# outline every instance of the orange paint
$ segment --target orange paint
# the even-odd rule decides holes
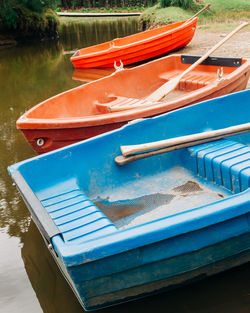
[[[151,30],[142,32],[122,38],[118,38],[108,42],[78,50],[71,58],[71,60],[75,68],[87,68],[114,67],[114,62],[117,62],[119,66],[120,59],[124,65],[132,64],[144,60],[165,54],[168,52],[179,49],[185,46],[190,42],[194,35],[198,18],[196,17],[192,19],[168,25]]]
[[[167,81],[185,70],[190,64],[181,63],[181,55],[171,55],[134,68],[122,70],[111,75],[75,88],[55,96],[37,105],[21,116],[17,122],[17,127],[22,131],[29,142],[38,153],[46,152],[102,133],[119,127],[134,119],[153,116],[198,102],[207,99],[245,89],[250,73],[250,60],[242,59],[242,64],[238,67],[223,66],[224,75],[223,80],[218,81],[217,72],[222,66],[208,65],[199,65],[185,77],[181,81],[176,89],[168,95],[166,99],[159,103],[149,106],[109,113],[107,108],[115,104],[126,105],[141,101]],[[37,145],[39,137],[44,139],[44,145]]]
[[[72,79],[75,80],[86,82],[90,82],[110,75],[116,70],[113,68],[91,68],[89,69],[75,69],[73,74]]]

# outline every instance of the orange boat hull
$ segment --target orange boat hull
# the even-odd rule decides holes
[[[194,35],[197,23],[197,17],[190,20],[185,21],[165,26],[126,37],[117,39],[106,43],[78,50],[71,58],[71,61],[75,68],[89,68],[114,67],[115,62],[119,63],[121,60],[124,65],[133,64],[138,62],[156,57],[181,48],[187,45],[192,39]]]
[[[221,65],[200,65],[180,81],[178,87],[164,101],[154,105],[110,113],[99,108],[109,108],[109,105],[122,99],[143,99],[164,83],[184,70],[190,65],[182,62],[183,57],[179,55],[171,55],[131,69],[126,69],[106,77],[70,90],[47,100],[39,104],[21,116],[17,122],[17,126],[22,132],[35,151],[41,154],[100,134],[120,127],[130,121],[135,119],[153,116],[211,98],[245,89],[250,73],[250,61],[242,58],[240,66],[228,65],[223,65],[224,73],[223,78],[218,81],[217,70],[221,69]]]
[[[108,69],[102,68],[91,68],[89,69],[75,69],[73,74],[72,79],[75,80],[86,82],[91,82],[96,80],[110,75],[115,72],[115,69],[113,68],[106,68]]]

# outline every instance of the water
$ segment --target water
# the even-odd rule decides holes
[[[0,165],[0,292],[0,313],[7,313],[79,313],[83,311],[70,288],[65,281],[46,247],[40,234],[31,219],[28,211],[7,173],[6,166],[36,155],[15,126],[15,121],[26,110],[43,100],[58,93],[84,83],[73,79],[73,68],[69,60],[68,51],[132,33],[138,31],[138,25],[135,19],[128,19],[110,20],[91,22],[86,19],[86,26],[73,24],[66,28],[61,26],[61,39],[57,42],[46,42],[27,44],[0,51]],[[229,313],[244,313],[250,311],[250,267],[248,264],[183,288],[164,294],[103,310],[105,312],[144,312],[194,313],[198,312]]]

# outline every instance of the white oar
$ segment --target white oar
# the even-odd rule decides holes
[[[119,165],[123,165],[129,163],[133,161],[160,154],[168,152],[187,147],[193,146],[211,141],[220,139],[234,135],[245,133],[250,131],[250,123],[242,124],[221,129],[179,137],[148,143],[136,145],[125,146],[121,146],[122,155],[115,158],[115,162]]]
[[[228,40],[235,34],[241,30],[243,28],[249,24],[248,22],[244,22],[222,40],[213,47],[203,56],[194,63],[189,67],[182,73],[176,77],[170,80],[164,84],[154,92],[147,97],[145,99],[149,101],[159,101],[168,94],[176,88],[180,81],[183,77],[185,75],[191,71],[197,66],[201,63],[211,54]]]

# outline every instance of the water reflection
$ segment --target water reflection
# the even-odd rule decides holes
[[[0,117],[0,249],[1,253],[0,264],[0,311],[5,313],[14,312],[30,312],[34,313],[42,312],[30,284],[20,255],[22,244],[26,235],[32,234],[33,225],[28,233],[30,221],[30,213],[21,199],[7,172],[7,166],[36,155],[33,151],[20,132],[16,129],[15,124],[18,117],[27,110],[38,103],[56,94],[82,84],[82,81],[71,80],[74,69],[69,59],[69,55],[63,53],[71,47],[84,46],[90,44],[90,37],[81,37],[80,32],[82,27],[78,25],[72,34],[72,26],[63,30],[68,33],[61,36],[60,41],[20,45],[6,50],[0,50],[0,106],[1,110]],[[39,279],[38,294],[39,300],[45,294],[47,299],[41,300],[42,308],[45,312],[83,312],[71,291],[57,269],[56,265],[51,260],[46,270],[39,272],[43,279]],[[85,33],[89,36],[94,36],[92,42],[96,40],[110,40],[117,36],[127,35],[135,30],[124,25],[124,31],[116,30],[115,33],[112,29],[116,25],[104,26],[95,22],[91,35],[91,27],[88,23]],[[23,251],[28,248],[28,262],[25,261],[25,267],[30,277],[30,272],[35,272],[34,268],[39,269],[39,256],[46,253],[46,247],[42,248],[41,242],[36,246],[37,252],[31,248],[38,243],[31,235],[25,244]],[[55,287],[58,297],[54,299],[51,290]],[[31,279],[34,290],[38,291],[35,283]],[[41,240],[41,235],[37,234],[36,239]],[[124,24],[130,24],[129,20],[124,20]],[[49,267],[51,276],[46,275]],[[67,305],[68,298],[71,304]],[[77,42],[77,38],[82,38]],[[109,28],[111,32],[107,33]]]
[[[88,20],[84,23],[72,23],[65,25],[61,25],[60,40],[52,42],[51,41],[32,44],[21,45],[8,49],[0,51],[0,105],[1,109],[0,122],[0,228],[6,227],[10,236],[18,236],[27,229],[29,214],[12,183],[7,173],[7,166],[27,158],[36,155],[24,139],[21,133],[16,129],[15,124],[18,117],[30,108],[42,101],[61,92],[77,86],[83,84],[83,81],[89,81],[98,78],[104,74],[94,74],[94,77],[88,79],[72,80],[74,69],[70,61],[70,55],[63,52],[77,46],[82,47],[130,34],[138,31],[138,18],[119,18],[121,19]]]
[[[0,122],[0,149],[1,153],[0,172],[0,227],[8,229],[8,234],[12,236],[16,236],[20,237],[21,233],[27,231],[29,214],[7,174],[7,166],[14,163],[35,155],[33,151],[24,139],[20,132],[16,129],[15,124],[18,117],[25,111],[39,102],[57,93],[81,84],[82,83],[71,80],[73,69],[71,65],[62,54],[63,48],[60,42],[52,43],[47,42],[42,44],[20,46],[11,49],[0,51],[0,105],[1,109]]]
[[[33,221],[32,220],[28,232],[23,237],[24,244],[21,252],[27,274],[44,313],[53,313],[57,312],[59,313],[68,312],[72,313],[83,312],[82,308],[67,283],[54,261]]]
[[[74,22],[65,24],[61,24],[59,29],[60,37],[63,42],[65,50],[70,50],[83,48],[92,45],[98,44],[115,38],[122,37],[138,32],[140,28],[138,21],[138,18],[134,17],[128,18],[105,18],[93,20],[94,19],[84,19],[84,23],[80,22]]]
[[[16,130],[15,123],[18,117],[25,111],[41,101],[60,92],[82,84],[84,79],[72,80],[74,70],[69,60],[69,55],[62,52],[79,48],[126,35],[138,31],[138,22],[134,19],[105,21],[105,22],[94,21],[91,27],[88,21],[85,25],[71,25],[61,27],[61,39],[56,42],[46,42],[15,47],[10,49],[0,51],[0,106],[1,110],[0,119],[0,250],[2,254],[0,260],[0,311],[6,312],[28,312],[37,313],[42,311],[46,313],[79,313],[83,311],[76,298],[57,267],[33,222],[30,223],[30,215],[7,173],[6,166],[36,155],[33,151],[20,132]],[[243,266],[206,280],[168,293],[136,301],[99,311],[113,313],[137,312],[152,313],[156,311],[160,313],[205,313],[209,312],[218,313],[224,312],[231,313],[235,312],[246,313],[250,311],[250,287],[249,283],[250,273],[250,265]],[[33,288],[29,285],[27,274]]]
[[[9,237],[7,234],[0,230],[0,249],[1,253],[0,264],[0,312],[7,313],[11,313],[16,312],[20,313],[35,312],[41,312],[40,307],[30,283],[26,273],[23,269],[23,263],[20,250],[22,245],[19,238],[15,237]],[[7,240],[8,245],[4,244]]]

